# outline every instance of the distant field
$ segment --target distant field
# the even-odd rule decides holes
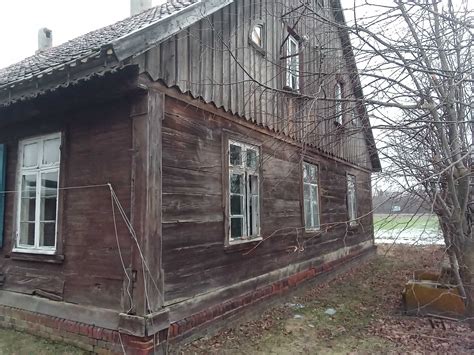
[[[436,216],[428,214],[417,215],[409,214],[399,214],[395,215],[379,214],[374,214],[374,225],[375,239],[376,243],[414,244],[426,245],[435,244],[443,244],[443,239],[440,233],[439,224]]]
[[[437,217],[433,215],[423,214],[424,215],[402,214],[395,215],[379,214],[374,214],[374,227],[376,231],[379,230],[407,229],[418,229],[437,230],[439,225]]]

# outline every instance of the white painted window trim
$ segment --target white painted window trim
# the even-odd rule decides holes
[[[304,170],[303,173],[303,208],[305,227],[305,231],[319,231],[321,223],[320,216],[321,218],[321,212],[319,196],[319,167],[318,165],[306,162],[303,162],[303,169],[305,168],[305,164],[316,169],[316,182],[306,182],[304,178]],[[306,209],[304,189],[306,185],[310,187],[310,200],[309,198],[310,206],[310,211],[312,222],[310,227],[307,226],[306,215]],[[313,203],[316,200],[317,208],[317,214],[315,213]],[[316,190],[316,196],[312,196],[312,191],[315,186]],[[318,223],[316,227],[314,224],[316,215]]]
[[[42,136],[21,140],[19,143],[17,171],[17,183],[16,228],[15,237],[16,235],[15,246],[12,252],[35,254],[39,254],[52,255],[56,253],[57,245],[59,193],[61,150],[59,152],[58,161],[52,164],[43,164],[43,154],[44,142],[51,139],[59,139],[59,147],[61,147],[61,133],[55,133]],[[58,186],[56,194],[55,238],[55,244],[51,247],[43,247],[39,246],[40,235],[41,191],[41,175],[50,172],[58,172]],[[20,245],[21,218],[22,196],[22,177],[26,175],[36,175],[35,208],[35,219],[34,246]],[[33,143],[38,143],[37,165],[33,167],[23,167],[23,159],[24,147]]]
[[[357,225],[357,204],[356,181],[356,176],[351,174],[347,174],[347,197],[348,205],[347,203],[349,222],[351,226],[353,226]]]
[[[294,90],[300,90],[300,85],[299,81],[300,63],[299,56],[300,46],[299,42],[294,36],[290,35],[288,36],[287,55],[287,86]],[[292,44],[296,45],[296,53],[292,53],[291,48]],[[296,64],[294,70],[291,68],[294,60]],[[293,78],[295,78],[295,86],[293,86]]]
[[[228,208],[229,213],[228,220],[228,242],[230,245],[239,244],[255,241],[262,240],[261,235],[261,231],[260,218],[261,214],[260,207],[261,202],[260,175],[259,171],[260,167],[260,147],[249,144],[229,139],[228,144],[228,149],[229,155],[227,160],[228,168]],[[250,235],[250,226],[248,222],[250,216],[250,212],[247,208],[249,205],[252,197],[250,190],[250,175],[257,177],[257,208],[254,215],[255,227],[257,231],[257,234]],[[244,183],[245,189],[244,194],[237,194],[230,192],[232,191],[231,178],[233,174],[240,174],[244,176]],[[243,226],[242,230],[247,234],[239,238],[232,238],[232,217],[238,217],[243,218]],[[242,208],[245,213],[241,215],[232,215],[231,198],[232,195],[241,195],[243,198],[243,204]],[[237,146],[241,148],[241,165],[239,166],[231,165],[230,161],[231,145]],[[248,167],[246,164],[247,150],[251,149],[257,153],[257,162],[255,167]]]

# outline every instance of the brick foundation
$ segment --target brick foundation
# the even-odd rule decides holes
[[[178,341],[192,334],[195,329],[205,327],[213,322],[239,312],[244,308],[286,292],[302,283],[323,275],[329,274],[338,267],[355,261],[360,258],[373,252],[375,247],[360,251],[355,251],[348,255],[337,260],[329,262],[319,267],[304,270],[273,283],[201,311],[171,324],[169,329],[162,331],[154,336],[146,337],[131,336],[117,331],[24,310],[0,305],[0,327],[10,328],[51,339],[75,345],[85,350],[101,354],[130,354],[153,354],[166,352],[166,340],[173,340]]]

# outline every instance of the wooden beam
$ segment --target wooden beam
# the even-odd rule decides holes
[[[150,90],[146,95],[139,96],[132,107],[131,115],[133,130],[133,143],[134,155],[132,163],[132,208],[131,212],[132,224],[136,233],[136,242],[132,251],[132,269],[136,271],[136,283],[133,295],[136,315],[145,315],[161,310],[164,302],[163,297],[162,244],[161,216],[162,196],[161,180],[162,170],[162,140],[161,133],[164,114],[164,95],[157,91]]]

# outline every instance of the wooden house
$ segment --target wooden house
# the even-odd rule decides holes
[[[112,352],[147,353],[206,328],[212,322],[223,320],[307,280],[324,277],[361,261],[373,252],[371,173],[381,169],[339,0],[173,0],[55,47],[43,48],[33,56],[0,71],[0,229],[2,240],[0,252],[0,323],[52,338],[59,337],[93,351],[106,348]]]

